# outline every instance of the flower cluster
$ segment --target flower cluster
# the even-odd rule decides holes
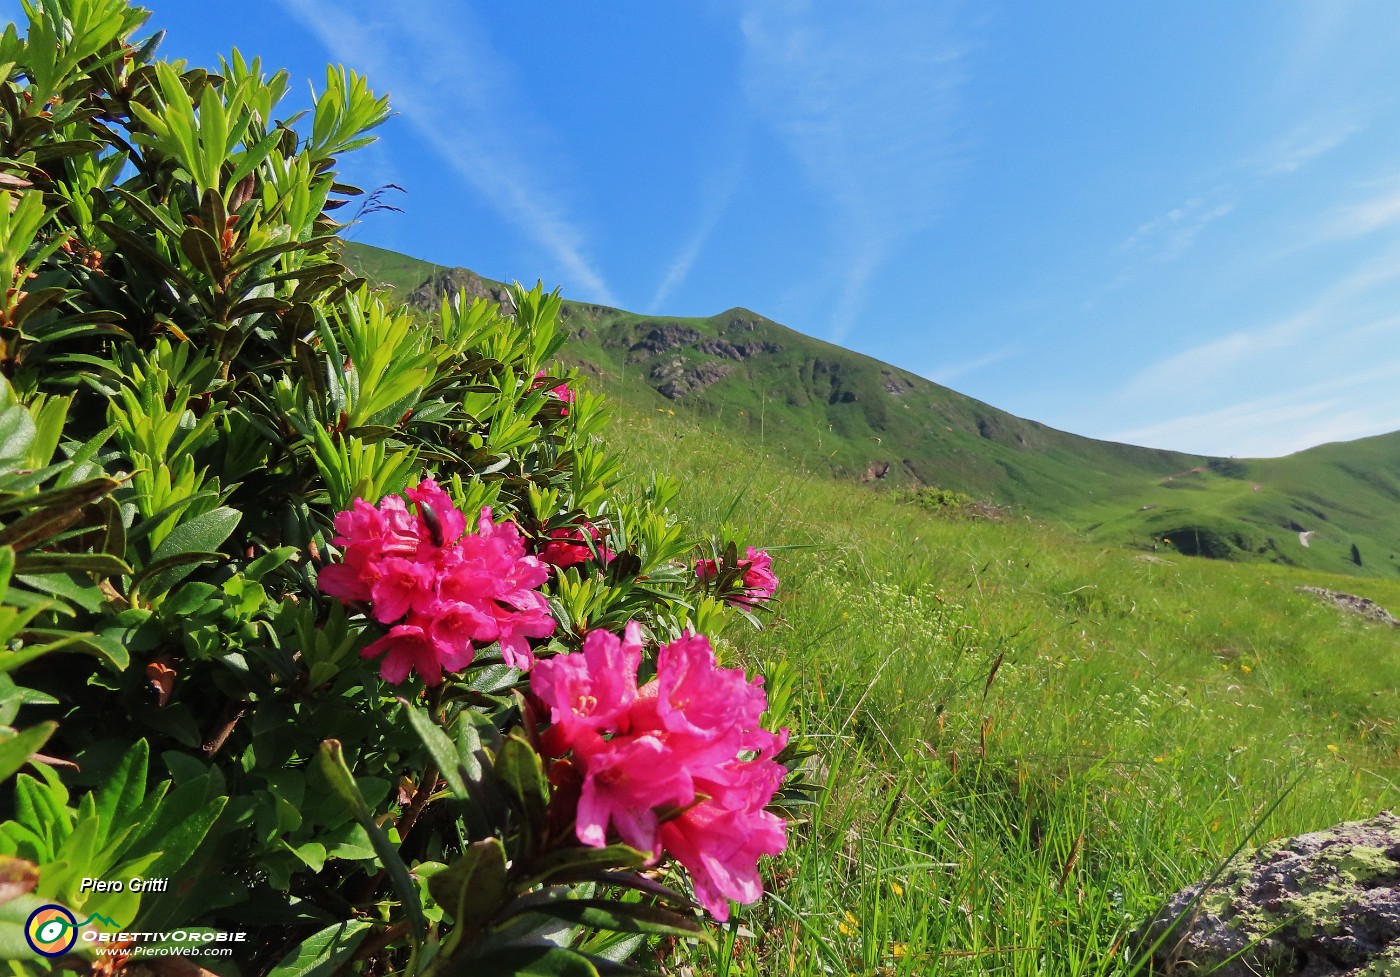
[[[776,592],[779,581],[771,570],[772,559],[767,551],[748,546],[745,557],[738,561],[738,569],[742,571],[743,593],[730,598],[733,604],[753,606],[760,602],[770,600]],[[705,559],[696,562],[695,572],[700,580],[710,579],[718,574],[719,568],[715,560]]]
[[[697,899],[718,921],[728,919],[730,898],[748,904],[763,895],[756,862],[761,855],[781,853],[786,845],[786,822],[767,810],[786,772],[773,758],[786,742],[787,730],[772,733],[759,726],[767,701],[760,677],[749,682],[741,669],[719,668],[707,638],[690,634],[660,648],[655,679],[638,688],[637,675],[642,656],[641,631],[635,622],[628,625],[623,638],[597,629],[586,636],[582,652],[561,655],[539,662],[531,676],[532,692],[551,709],[551,724],[542,738],[543,749],[552,756],[571,754],[577,801],[575,833],[581,843],[604,847],[611,827],[622,841],[659,859],[665,850],[689,871]]]
[[[601,534],[597,527],[586,523],[583,527],[571,527],[556,528],[548,533],[548,542],[540,549],[539,558],[546,563],[561,569],[587,562],[596,555],[605,565],[613,560],[616,554],[601,542]]]
[[[385,497],[376,508],[362,499],[336,516],[334,545],[343,549],[344,562],[323,567],[318,578],[320,590],[343,601],[366,601],[376,621],[390,626],[389,633],[361,651],[364,658],[383,656],[381,675],[387,682],[401,683],[415,670],[429,686],[441,683],[443,670],[458,671],[470,664],[477,648],[498,641],[506,664],[525,670],[535,661],[527,639],[549,636],[556,629],[545,598],[537,589],[548,579],[549,570],[537,557],[529,556],[513,522],[494,523],[490,508],[482,508],[475,533],[466,533],[466,518],[433,479],[425,479],[403,496]]]

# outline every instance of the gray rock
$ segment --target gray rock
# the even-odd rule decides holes
[[[1294,589],[1299,592],[1312,594],[1334,605],[1341,609],[1379,623],[1384,623],[1394,627],[1400,627],[1400,620],[1368,598],[1314,586],[1299,586]]]
[[[1273,842],[1254,852],[1238,855],[1202,896],[1200,883],[1174,894],[1161,914],[1142,928],[1134,942],[1144,953],[1166,933],[1152,955],[1150,972],[1175,976],[1214,974],[1218,977],[1400,977],[1400,817],[1385,811],[1374,818]]]

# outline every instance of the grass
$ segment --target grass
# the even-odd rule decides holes
[[[636,475],[669,474],[684,484],[677,504],[693,525],[726,524],[741,537],[775,551],[783,593],[767,631],[726,634],[724,652],[767,674],[774,714],[821,749],[807,775],[824,785],[771,872],[774,898],[736,916],[718,949],[671,947],[668,963],[675,974],[1126,974],[1128,937],[1169,893],[1206,875],[1258,826],[1257,840],[1319,828],[1394,804],[1400,759],[1400,634],[1350,618],[1293,589],[1304,583],[1361,593],[1400,609],[1400,585],[1299,569],[1178,557],[1161,562],[1033,522],[956,522],[761,455],[722,426],[621,408],[614,437]]]

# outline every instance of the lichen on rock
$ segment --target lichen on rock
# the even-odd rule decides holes
[[[1385,811],[1371,820],[1346,823],[1321,831],[1272,842],[1256,851],[1237,856],[1205,891],[1201,882],[1173,895],[1164,909],[1140,929],[1135,941],[1139,953],[1150,954],[1150,974],[1214,974],[1220,977],[1400,977],[1400,817]]]

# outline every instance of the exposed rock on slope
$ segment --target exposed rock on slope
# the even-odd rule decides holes
[[[498,303],[505,314],[514,314],[515,308],[508,289],[502,285],[490,283],[475,273],[463,268],[445,268],[437,270],[422,284],[408,295],[406,302],[418,308],[435,311],[444,295],[454,295],[463,290],[470,296]]]
[[[1300,586],[1295,589],[1300,592],[1313,594],[1344,610],[1375,622],[1388,624],[1395,627],[1400,627],[1400,620],[1368,598],[1312,586]]]
[[[676,400],[714,384],[728,375],[731,369],[728,365],[710,362],[703,362],[689,366],[680,356],[654,365],[648,376],[660,394],[672,400]]]
[[[1140,932],[1137,945],[1145,952],[1161,939],[1152,956],[1152,972],[1165,975],[1212,974],[1216,977],[1392,977],[1400,972],[1400,817],[1385,812],[1367,821],[1346,823],[1326,830],[1276,841],[1251,854],[1238,856],[1204,894],[1199,883],[1174,895],[1163,912]]]

